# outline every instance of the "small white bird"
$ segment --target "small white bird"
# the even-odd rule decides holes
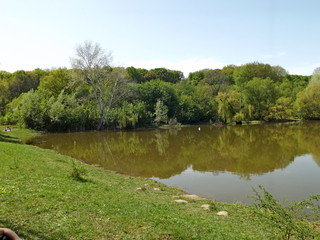
[[[198,130],[200,131],[201,129],[199,126]]]

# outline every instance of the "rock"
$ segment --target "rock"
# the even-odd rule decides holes
[[[228,216],[228,212],[224,211],[219,211],[221,212],[217,212],[216,215],[223,216]]]
[[[210,205],[209,204],[205,204],[200,206],[205,210],[210,210]]]
[[[178,199],[173,201],[176,201],[174,202],[181,203],[188,203],[186,200]]]
[[[182,195],[182,197],[187,198],[194,200],[200,201],[201,200],[205,200],[205,198],[203,198],[194,194],[185,194],[187,195]]]
[[[161,191],[160,188],[154,188],[154,191]]]

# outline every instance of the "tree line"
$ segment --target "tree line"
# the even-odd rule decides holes
[[[240,66],[230,65],[226,66],[221,69],[205,69],[190,73],[186,79],[182,72],[163,68],[147,69],[131,67],[112,67],[111,62],[111,55],[96,44],[85,42],[76,49],[75,57],[71,59],[72,69],[61,68],[50,70],[36,69],[32,71],[18,71],[11,73],[0,71],[0,123],[5,124],[20,124],[32,129],[50,131],[78,131],[96,129],[115,128],[119,129],[156,126],[167,124],[191,124],[208,122],[239,123],[252,120],[281,121],[294,118],[309,119],[320,119],[320,72],[317,68],[312,76],[290,75],[283,67],[256,62],[248,63]]]

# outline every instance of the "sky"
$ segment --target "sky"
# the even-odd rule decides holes
[[[0,70],[11,72],[19,70],[48,69],[63,67],[71,68],[70,57],[75,56],[75,48],[85,41],[97,42],[105,50],[112,53],[114,66],[145,68],[149,69],[161,67],[182,71],[186,77],[188,73],[207,68],[213,69],[220,68],[230,64],[241,65],[256,61],[273,65],[279,65],[286,69],[290,74],[311,75],[314,69],[320,66],[320,1],[314,0],[128,0],[0,0]]]

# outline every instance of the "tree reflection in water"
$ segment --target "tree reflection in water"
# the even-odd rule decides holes
[[[285,168],[298,156],[305,154],[312,154],[316,162],[320,167],[320,149],[318,144],[320,139],[320,122],[302,122],[304,123],[267,124],[244,126],[201,126],[201,131],[198,131],[198,126],[185,127],[167,130],[161,129],[154,130],[124,131],[120,132],[116,131],[52,134],[44,135],[34,139],[29,143],[45,148],[53,149],[63,154],[71,156],[91,164],[97,164],[107,169],[134,176],[166,178],[179,174],[191,166],[195,170],[203,172],[212,172],[218,174],[222,172],[230,172],[238,175],[245,179],[249,179],[252,175],[259,175]]]

